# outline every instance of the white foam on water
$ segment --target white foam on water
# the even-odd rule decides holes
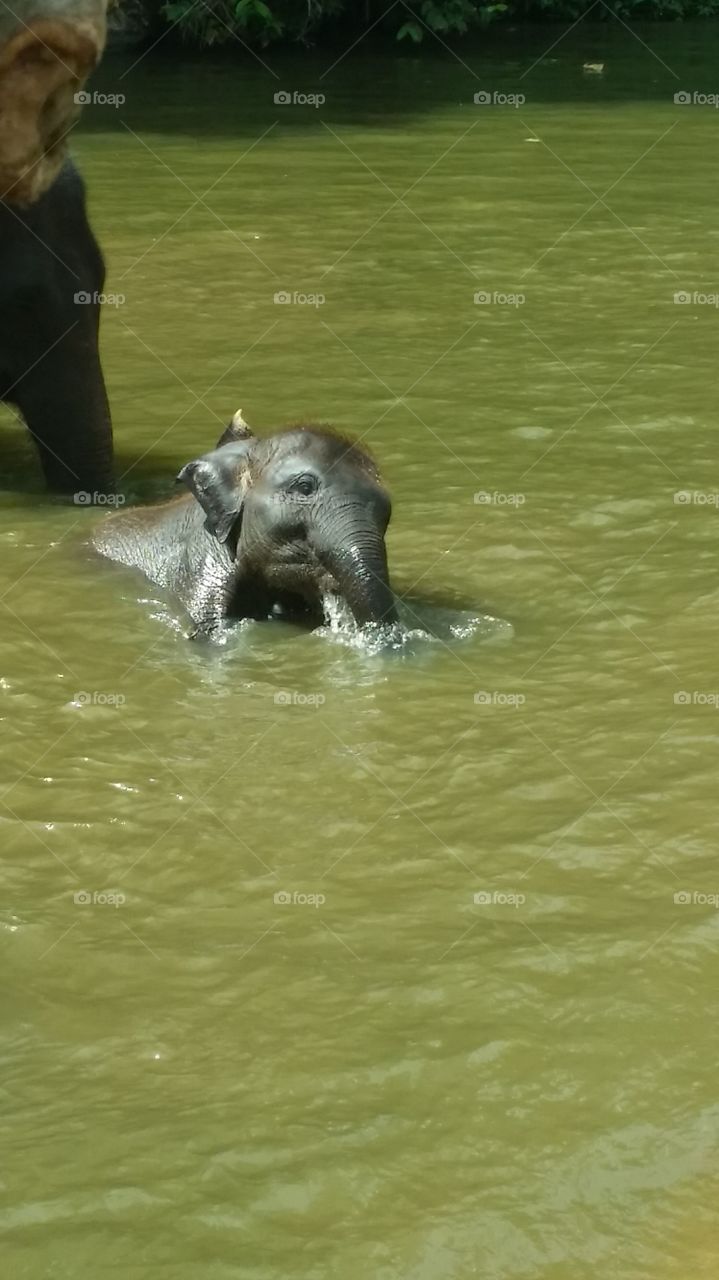
[[[395,623],[371,623],[358,627],[346,602],[336,595],[327,594],[323,600],[325,623],[314,630],[315,635],[371,655],[389,651],[415,652],[426,645],[432,645],[464,642],[479,637],[487,641],[512,639],[514,632],[510,623],[493,615],[407,602],[396,598],[396,606],[399,620]]]

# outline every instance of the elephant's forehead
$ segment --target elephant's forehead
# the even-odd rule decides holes
[[[281,460],[295,458],[299,461],[312,461],[319,465],[336,465],[344,460],[350,465],[367,467],[369,460],[362,450],[351,442],[332,432],[313,427],[296,427],[281,433],[268,441],[270,448],[270,458]]]

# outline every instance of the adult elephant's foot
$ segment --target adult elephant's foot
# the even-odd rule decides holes
[[[60,465],[55,466],[47,462],[46,455],[43,459],[43,473],[47,489],[52,493],[69,497],[78,506],[97,506],[105,510],[113,508],[118,491],[114,476],[105,472],[82,473],[78,476],[75,471]]]

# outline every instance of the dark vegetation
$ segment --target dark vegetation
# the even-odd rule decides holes
[[[392,0],[200,0],[165,0],[161,7],[164,23],[173,24],[187,42],[199,47],[216,46],[238,38],[251,45],[264,46],[279,42],[321,43],[339,38],[360,37],[370,27],[389,44],[419,45],[431,35],[450,39],[498,22],[514,24],[543,21],[574,21],[586,14],[590,21],[603,22],[619,16],[624,22],[656,19],[669,20],[708,17],[719,12],[719,0],[507,0],[397,0],[393,5]]]

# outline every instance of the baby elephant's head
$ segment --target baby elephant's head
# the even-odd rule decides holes
[[[396,621],[394,598],[390,588],[384,539],[391,512],[391,502],[372,459],[358,446],[321,427],[296,426],[259,439],[247,433],[185,466],[179,475],[205,511],[207,531],[228,549],[241,576],[261,582],[271,601],[296,596],[318,613],[327,594],[339,594],[348,604],[358,624]]]

